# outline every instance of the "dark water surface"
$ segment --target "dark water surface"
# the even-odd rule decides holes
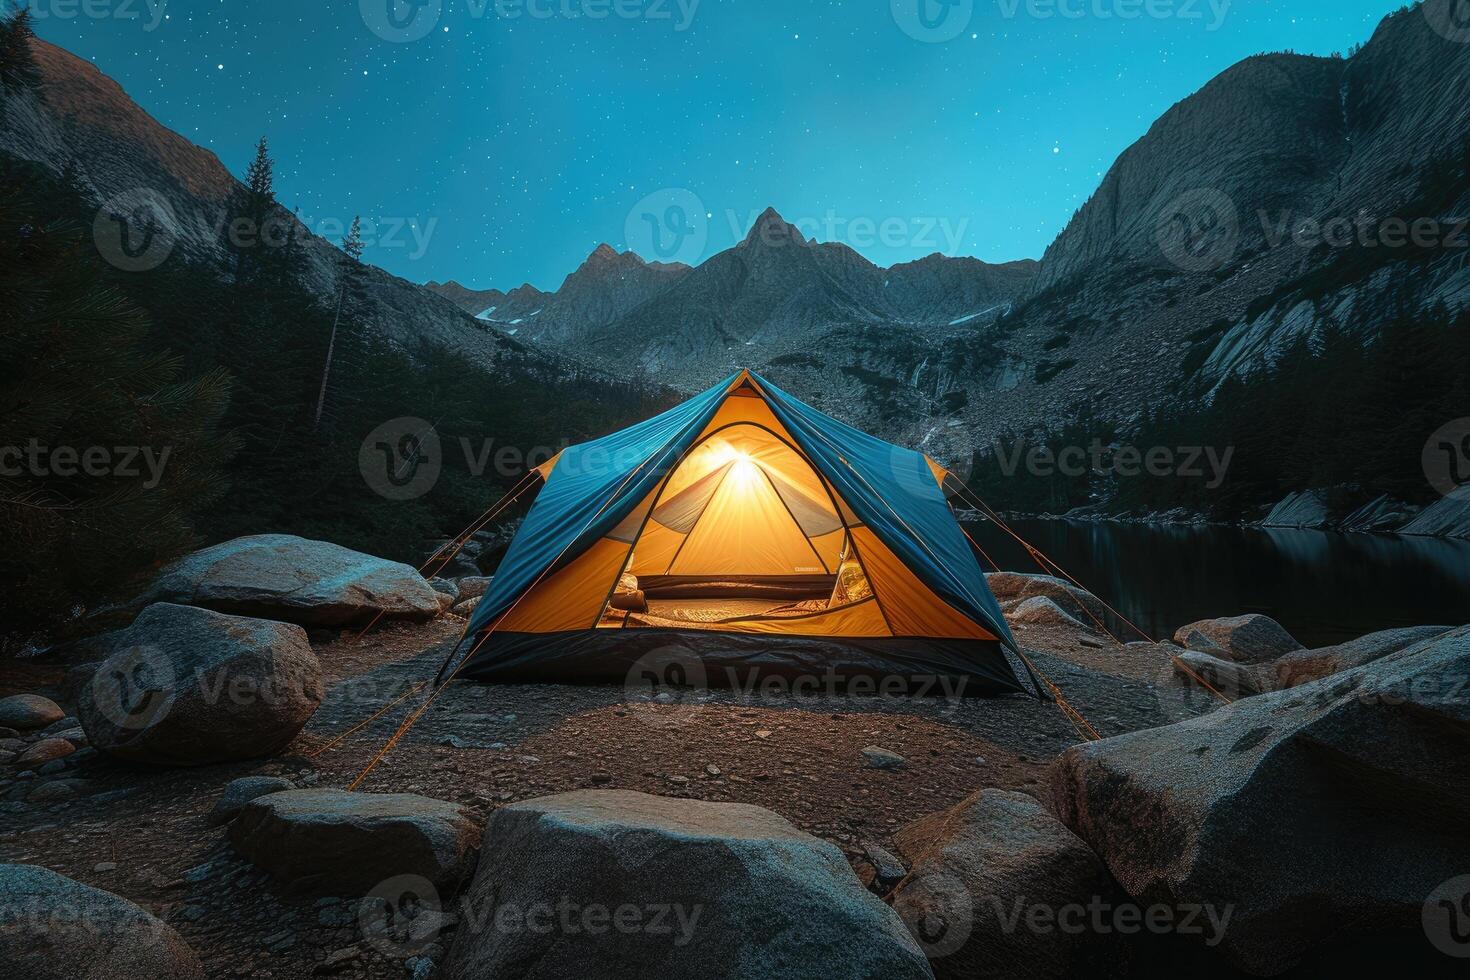
[[[1183,624],[1200,619],[1254,612],[1273,616],[1308,647],[1328,645],[1374,631],[1409,625],[1470,623],[1470,541],[1296,530],[1125,524],[1018,519],[1009,523],[1016,531],[1139,626],[1162,640]],[[1021,547],[992,524],[966,526],[1002,568],[1035,572],[1036,566]],[[1139,637],[1118,633],[1125,640]]]

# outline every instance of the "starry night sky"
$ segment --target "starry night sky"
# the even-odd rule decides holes
[[[419,231],[371,242],[366,259],[412,281],[455,279],[477,288],[555,287],[600,241],[650,252],[637,230],[639,213],[668,215],[668,204],[697,202],[708,216],[703,248],[672,257],[704,258],[736,242],[762,208],[771,204],[815,238],[845,240],[884,266],[939,251],[997,261],[1039,256],[1119,154],[1168,108],[1238,60],[1267,49],[1328,55],[1366,39],[1400,0],[1146,0],[1195,16],[1121,20],[1118,9],[1142,9],[1145,0],[1059,0],[1082,18],[1062,18],[1054,0],[928,0],[932,29],[917,20],[914,0],[536,0],[551,16],[531,17],[523,0],[498,0],[515,18],[497,15],[496,0],[430,0],[414,21],[406,0],[391,0],[419,40],[389,42],[368,26],[396,37],[379,0],[91,0],[104,19],[78,14],[77,0],[32,0],[39,35],[93,61],[164,124],[212,150],[241,175],[257,138],[267,134],[278,162],[277,195],[311,224],[363,216],[416,221]],[[564,9],[609,12],[605,18],[564,16]],[[615,4],[657,15],[620,18]]]

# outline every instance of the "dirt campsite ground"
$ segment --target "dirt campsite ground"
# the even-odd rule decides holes
[[[718,690],[662,696],[637,686],[493,685],[455,682],[366,780],[363,791],[415,793],[466,804],[480,817],[509,802],[580,788],[610,787],[678,797],[759,804],[841,847],[861,875],[866,844],[889,847],[896,828],[989,786],[1045,796],[1049,763],[1080,736],[1057,706],[1020,696],[984,699],[862,697]],[[210,977],[406,976],[404,963],[365,942],[351,904],[286,894],[233,852],[223,829],[206,818],[228,781],[251,774],[283,775],[301,785],[347,787],[379,749],[418,693],[323,755],[313,753],[433,673],[464,625],[452,615],[423,625],[385,624],[359,644],[344,636],[315,646],[330,683],[326,700],[301,736],[281,756],[256,762],[181,770],[141,770],[94,755],[74,773],[89,783],[85,796],[60,804],[22,803],[11,773],[0,774],[0,797],[10,791],[0,832],[0,861],[38,864],[129,898],[174,926],[200,955]],[[1208,705],[1169,682],[1170,662],[1160,648],[1129,646],[1068,627],[1019,627],[1016,636],[1041,668],[1103,736],[1164,724],[1203,711]],[[0,695],[38,689],[59,695],[60,676],[9,670]],[[861,754],[870,745],[903,755],[902,769],[875,769]]]

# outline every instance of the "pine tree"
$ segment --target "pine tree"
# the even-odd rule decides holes
[[[29,8],[23,6],[8,17],[0,15],[0,110],[3,110],[5,96],[11,92],[38,88],[42,79],[39,67],[35,60],[31,43],[34,37]]]
[[[31,21],[31,12],[28,7],[22,6],[9,16],[0,16],[0,83],[16,88],[33,87],[41,81],[41,75],[31,45],[35,36]]]
[[[237,192],[229,227],[237,282],[253,283],[267,279],[273,263],[271,238],[282,218],[274,190],[274,162],[270,155],[268,141],[264,136],[257,143],[254,157],[248,166],[244,187]]]
[[[253,216],[264,217],[276,202],[274,191],[274,162],[270,155],[267,137],[262,136],[256,146],[255,156],[247,168],[246,183],[251,201],[255,206],[251,212]]]

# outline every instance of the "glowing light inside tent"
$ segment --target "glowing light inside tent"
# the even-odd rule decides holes
[[[727,478],[734,492],[741,495],[747,495],[757,488],[763,479],[758,469],[758,465],[747,453],[736,451],[733,457],[730,470]]]

